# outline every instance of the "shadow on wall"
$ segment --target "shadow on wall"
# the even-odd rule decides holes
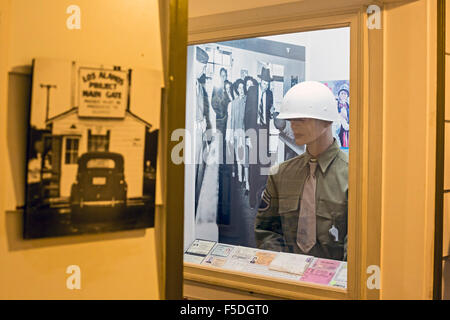
[[[31,66],[16,67],[9,73],[8,80],[8,99],[7,122],[7,145],[9,152],[9,157],[14,188],[14,195],[9,195],[16,200],[16,206],[21,207],[24,205],[26,158],[27,125],[29,117],[29,107],[31,100]]]
[[[139,229],[106,233],[96,234],[91,234],[59,237],[57,238],[47,238],[28,240],[23,240],[23,210],[17,210],[15,211],[7,211],[5,215],[5,223],[8,246],[8,251],[15,251],[65,245],[76,244],[99,241],[115,240],[120,239],[141,238],[145,237],[145,229]]]
[[[13,194],[7,196],[16,200],[16,210],[7,211],[5,215],[5,224],[9,251],[32,249],[44,247],[100,241],[120,239],[125,238],[136,238],[145,236],[145,229],[140,229],[79,236],[69,236],[57,238],[49,238],[33,240],[23,240],[23,210],[21,209],[25,203],[26,160],[27,140],[27,130],[29,119],[29,108],[31,101],[31,91],[32,85],[31,66],[21,66],[13,69],[8,76],[8,99],[7,122],[7,145],[13,183]]]

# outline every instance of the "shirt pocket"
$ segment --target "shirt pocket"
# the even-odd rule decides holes
[[[333,246],[340,246],[344,244],[344,240],[347,233],[347,205],[344,203],[338,203],[327,200],[320,199],[317,204],[316,214],[317,236],[318,239],[321,244],[325,244]],[[338,241],[330,232],[331,228],[332,230],[333,225],[337,229],[338,235]]]
[[[281,219],[283,232],[286,240],[291,242],[293,238],[296,238],[297,226],[298,225],[299,209],[300,200],[298,196],[296,197],[291,197],[279,198],[278,207],[278,211]]]

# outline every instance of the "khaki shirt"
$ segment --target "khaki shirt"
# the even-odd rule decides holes
[[[255,234],[257,247],[269,250],[311,255],[316,257],[340,260],[346,260],[347,244],[348,173],[348,155],[340,150],[339,146],[336,141],[317,158],[318,164],[316,171],[316,243],[310,251],[305,254],[296,244],[297,236],[298,220],[303,187],[309,172],[308,162],[313,157],[307,152],[271,168],[271,173],[268,178],[267,183],[255,221]],[[333,225],[338,231],[337,238],[330,233]]]

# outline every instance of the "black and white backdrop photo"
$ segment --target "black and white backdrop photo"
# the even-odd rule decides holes
[[[31,104],[29,116],[24,234],[25,239],[153,227],[154,217],[158,130],[153,124],[158,121],[160,104],[147,88],[155,83],[152,70],[95,64],[84,64],[74,61],[40,58],[34,60],[33,70]]]
[[[189,150],[191,157],[185,168],[185,250],[196,239],[200,239],[255,248],[254,223],[257,210],[267,179],[262,170],[302,154],[305,150],[305,146],[296,145],[289,121],[277,119],[283,97],[291,87],[300,82],[312,80],[321,82],[328,86],[336,98],[336,104],[342,119],[333,124],[334,135],[344,152],[348,152],[349,130],[349,65],[349,28],[332,29],[270,36],[194,45],[188,47],[186,103],[186,128],[193,142]],[[256,144],[246,137],[245,131],[249,129],[260,131],[262,127],[267,133],[267,137],[259,138]],[[263,163],[260,158],[261,141],[266,145],[264,155],[271,163]],[[258,154],[256,162],[252,161],[252,156]],[[231,154],[232,162],[226,159]]]

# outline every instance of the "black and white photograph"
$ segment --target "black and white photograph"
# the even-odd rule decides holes
[[[37,238],[153,227],[155,203],[157,144],[160,104],[149,89],[157,80],[157,76],[150,70],[117,66],[107,66],[46,58],[34,59],[31,104],[29,118],[24,238]]]
[[[187,88],[186,103],[186,128],[191,134],[193,143],[191,148],[192,162],[186,166],[185,193],[185,245],[186,249],[195,239],[205,239],[233,245],[256,247],[255,236],[255,220],[264,192],[270,167],[303,154],[306,150],[305,145],[297,145],[289,120],[278,118],[284,96],[293,86],[306,81],[315,81],[325,84],[336,98],[336,106],[341,116],[332,126],[334,139],[344,152],[348,152],[349,138],[349,28],[334,29],[252,38],[188,46]],[[258,132],[255,137],[249,137],[248,130]]]

